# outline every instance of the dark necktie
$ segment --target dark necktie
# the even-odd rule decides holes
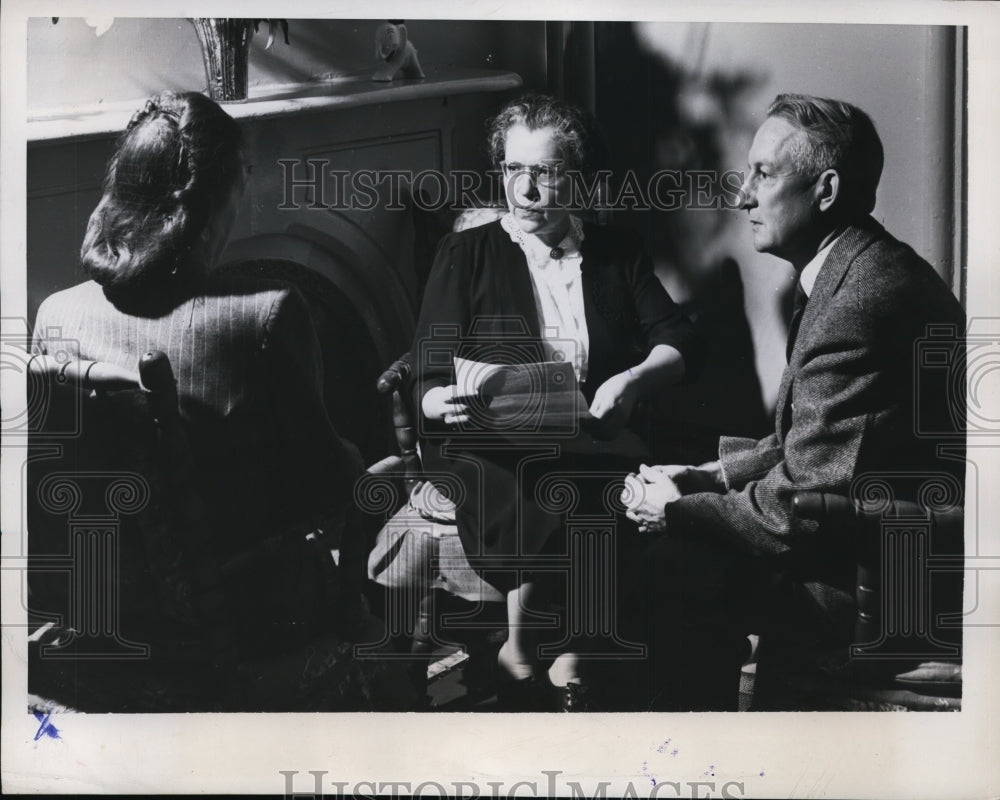
[[[809,298],[799,281],[796,281],[796,286],[793,303],[793,312],[789,327],[786,349],[786,361],[790,362],[803,313]]]

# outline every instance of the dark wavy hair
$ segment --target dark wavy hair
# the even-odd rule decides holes
[[[847,214],[870,213],[875,205],[877,188],[884,164],[884,152],[881,140],[871,119],[864,111],[846,102],[801,94],[779,94],[768,108],[767,116],[782,118],[804,133],[804,142],[793,150],[791,155],[797,171],[804,174],[817,175],[827,169],[836,169],[842,182],[843,200],[837,203]]]
[[[203,276],[207,266],[201,236],[243,176],[243,136],[238,124],[210,98],[196,92],[164,92],[148,100],[143,108],[132,117],[107,166],[102,198],[90,218],[81,250],[81,266],[90,277],[103,286],[107,296],[114,301],[150,299],[155,295],[179,293]]]
[[[537,94],[527,94],[506,105],[488,124],[489,137],[488,142],[490,159],[496,168],[504,158],[505,144],[508,131],[515,125],[522,124],[532,131],[551,126],[554,130],[554,136],[564,160],[566,169],[577,170],[589,177],[606,164],[606,151],[594,119],[589,113],[577,107],[547,95]]]

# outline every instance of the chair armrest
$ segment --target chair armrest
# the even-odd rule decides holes
[[[50,355],[35,355],[30,359],[28,367],[29,375],[35,378],[46,378],[77,383],[83,388],[107,391],[136,388],[140,381],[137,373],[110,363],[86,360],[59,361]]]
[[[878,530],[884,520],[897,519],[928,520],[944,535],[960,541],[963,533],[964,523],[964,509],[962,505],[940,508],[927,508],[909,500],[895,500],[886,508],[868,510],[844,495],[813,491],[801,491],[792,496],[793,512],[797,518],[819,522],[822,526],[839,525],[853,525],[859,533]]]
[[[822,524],[833,523],[846,523],[853,522],[857,517],[857,511],[852,501],[847,497],[842,495],[815,491],[800,491],[793,496],[792,503],[794,514],[801,519],[816,521]]]
[[[406,471],[406,465],[402,456],[390,455],[373,464],[366,469],[367,473],[371,475],[405,475]]]
[[[412,366],[409,353],[406,353],[387,368],[378,379],[376,383],[377,391],[381,394],[388,394],[394,391],[403,391],[412,373]]]
[[[852,656],[859,659],[855,667],[869,678],[894,674],[916,658],[950,662],[961,655],[960,628],[952,621],[960,616],[962,605],[962,544],[964,516],[962,506],[938,507],[900,499],[870,507],[841,495],[818,492],[798,492],[791,501],[797,517],[815,521],[832,534],[825,539],[839,538],[851,545],[856,566],[855,599],[857,610],[853,639]],[[936,575],[932,587],[929,569],[932,561]]]
[[[375,474],[402,474],[407,491],[411,490],[420,476],[421,466],[417,450],[417,432],[415,422],[415,415],[408,397],[409,391],[408,383],[412,373],[411,355],[406,353],[394,362],[377,380],[376,387],[379,394],[392,394],[393,422],[402,468],[398,469],[394,461],[390,469],[385,459],[370,470],[378,469]]]

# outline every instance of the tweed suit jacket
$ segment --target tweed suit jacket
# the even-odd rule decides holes
[[[87,282],[52,295],[39,307],[34,332],[35,351],[75,359],[106,361],[137,372],[138,359],[149,350],[163,350],[169,357],[177,383],[180,407],[192,447],[198,480],[214,534],[214,553],[223,561],[260,541],[343,510],[350,502],[354,480],[362,471],[361,457],[354,445],[339,436],[329,420],[323,400],[319,346],[305,301],[297,290],[282,282],[212,275],[198,288],[198,292],[165,311],[138,313],[113,306],[97,283]]]
[[[780,382],[774,433],[761,440],[725,437],[720,442],[719,455],[727,492],[690,494],[666,506],[667,529],[717,537],[747,552],[792,565],[823,614],[845,635],[853,618],[854,567],[849,542],[817,541],[816,524],[794,518],[791,502],[796,491],[809,490],[848,494],[853,479],[869,471],[942,470],[934,440],[915,436],[914,393],[920,382],[916,350],[931,324],[953,324],[959,337],[965,333],[964,309],[930,265],[869,217],[847,229],[831,250],[820,271],[806,307],[791,357]],[[930,398],[939,415],[948,413],[946,398]]]

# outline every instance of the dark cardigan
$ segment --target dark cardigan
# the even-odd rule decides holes
[[[540,325],[534,298],[532,281],[524,254],[498,221],[446,237],[440,246],[427,283],[412,350],[415,368],[414,405],[419,411],[421,399],[430,388],[454,383],[452,359],[456,354],[468,357],[490,351],[510,363],[527,363],[541,359]],[[478,568],[476,556],[490,556],[489,565],[504,564],[503,555],[537,552],[564,522],[564,515],[541,509],[533,494],[539,480],[567,471],[624,469],[610,458],[589,459],[586,464],[566,455],[541,457],[524,468],[526,454],[553,444],[542,435],[531,436],[529,449],[514,447],[484,450],[464,445],[462,436],[422,419],[421,433],[425,468],[448,475],[459,482],[458,529],[471,563]],[[617,229],[584,224],[581,271],[589,344],[587,376],[580,389],[589,403],[603,381],[643,361],[655,344],[674,346],[684,358],[686,379],[697,371],[703,358],[701,342],[693,327],[656,278],[637,238]]]

